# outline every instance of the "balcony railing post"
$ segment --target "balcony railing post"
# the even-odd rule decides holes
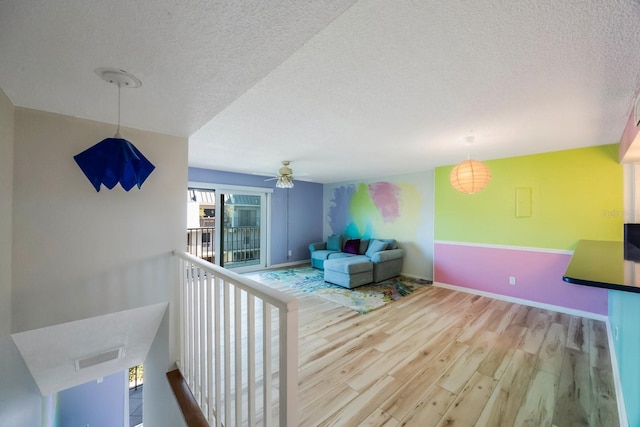
[[[281,426],[297,426],[297,400],[298,378],[298,320],[297,305],[289,310],[280,310],[280,356],[279,360],[280,384],[280,414],[279,412]]]

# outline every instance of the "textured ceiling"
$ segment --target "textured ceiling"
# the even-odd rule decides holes
[[[0,0],[0,85],[16,105],[115,123],[116,90],[93,75],[95,67],[120,67],[143,79],[143,88],[123,91],[123,125],[181,136],[190,136],[189,164],[193,166],[250,173],[275,174],[282,160],[291,160],[295,177],[324,183],[426,170],[435,166],[456,163],[468,155],[461,138],[472,133],[477,141],[470,149],[472,158],[487,159],[618,142],[640,84],[640,2],[631,0],[537,0],[452,0],[447,2],[392,0],[187,1]]]
[[[0,0],[0,85],[15,105],[113,123],[117,122],[117,89],[96,77],[94,70],[100,66],[124,69],[142,79],[143,87],[122,91],[122,125],[178,136],[189,136],[268,73],[351,4],[354,0],[272,0],[268,1],[200,0],[179,1],[171,0],[136,1],[126,0]]]

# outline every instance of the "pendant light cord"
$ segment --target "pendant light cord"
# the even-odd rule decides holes
[[[115,137],[115,138],[119,138],[122,139],[122,137],[120,133],[120,129],[121,111],[121,85],[117,83],[118,89],[118,118],[117,122],[118,124],[117,131]]]

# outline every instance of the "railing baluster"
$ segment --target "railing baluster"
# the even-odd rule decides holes
[[[185,260],[179,259],[180,284],[179,297],[180,300],[178,310],[179,310],[180,328],[179,326],[180,334],[180,356],[179,365],[183,372],[185,370],[186,344],[186,339],[188,332],[188,323],[185,318],[186,302],[187,301],[186,294],[187,287],[186,286],[187,264]]]
[[[298,344],[297,340],[298,324],[297,312],[295,313],[279,310],[279,342],[280,346],[279,351],[279,418],[281,423],[285,420],[289,420],[296,419],[297,413],[297,392],[298,380],[297,376],[298,366]]]
[[[230,328],[231,327],[230,320],[231,313],[230,312],[230,295],[229,284],[225,279],[224,284],[224,308],[223,306],[224,314],[224,378],[225,388],[224,392],[225,400],[225,425],[229,426],[233,425],[231,418],[232,418],[231,409],[231,342],[230,337],[231,333]]]
[[[215,288],[214,290],[212,275],[208,273],[207,278],[206,318],[207,330],[207,336],[206,340],[207,344],[206,350],[207,360],[206,364],[208,374],[206,379],[207,389],[207,411],[205,415],[210,425],[211,425],[214,419],[214,393],[213,383],[214,375],[213,368],[214,364],[213,360],[214,350],[214,331],[213,326],[214,298]]]
[[[199,382],[200,378],[200,366],[199,362],[200,348],[200,321],[199,302],[200,280],[200,270],[196,268],[195,275],[195,279],[193,285],[193,323],[194,327],[193,340],[194,349],[193,360],[193,369],[192,382],[196,388],[194,396],[201,405],[201,391]]]
[[[256,380],[255,363],[255,352],[256,348],[255,343],[256,339],[255,334],[255,297],[247,292],[247,366],[248,370],[247,375],[248,413],[248,426],[252,427],[256,425],[256,419],[255,414],[256,410],[255,395],[255,384]]]
[[[206,338],[207,331],[206,326],[207,317],[206,316],[206,304],[207,290],[206,286],[207,282],[204,270],[200,270],[199,291],[199,313],[198,320],[200,325],[199,344],[199,357],[200,375],[199,379],[200,389],[200,407],[204,408],[207,401],[207,396],[206,389],[208,370],[207,371],[206,354],[207,356],[206,347],[207,343]]]
[[[189,262],[187,272],[188,276],[187,289],[187,299],[188,303],[186,307],[187,313],[187,322],[188,326],[187,337],[187,342],[188,354],[185,359],[186,367],[185,365],[186,377],[186,381],[190,384],[192,380],[192,358],[194,349],[192,348],[193,338],[193,328],[189,326],[193,325],[193,303],[192,296],[193,274],[193,264]]]
[[[235,338],[234,336],[235,346],[235,403],[236,425],[241,425],[242,421],[242,345],[241,304],[241,289],[235,286],[234,305],[234,312],[235,316],[234,325]]]
[[[215,279],[215,287],[214,291],[215,303],[215,334],[216,338],[215,353],[215,393],[216,427],[222,427],[222,420],[221,411],[222,405],[222,368],[221,366],[222,362],[220,340],[221,342],[221,312],[220,308],[221,304],[221,291],[222,293],[221,279],[217,277]]]
[[[271,324],[271,306],[265,301],[263,304],[263,405],[264,427],[272,425],[272,404],[271,389],[272,383],[271,379],[272,373],[271,365],[272,361]]]
[[[258,416],[262,409],[263,425],[295,426],[297,419],[296,397],[297,391],[297,301],[292,297],[185,253],[176,251],[181,271],[179,281],[182,286],[179,296],[180,302],[180,359],[178,365],[200,407],[212,426],[256,425]],[[236,233],[236,238],[253,239],[253,230],[243,230]],[[279,359],[277,384],[274,388],[273,365],[276,354]],[[256,401],[257,388],[256,382],[262,380],[262,401]],[[262,372],[256,372],[257,354],[262,351]],[[278,331],[278,347],[274,348],[274,331]],[[274,414],[274,405],[279,405],[279,412]],[[255,317],[261,310],[263,316]],[[263,325],[257,325],[259,318]],[[256,305],[256,297],[261,303]],[[257,345],[262,339],[262,347]],[[275,307],[277,314],[272,313]]]

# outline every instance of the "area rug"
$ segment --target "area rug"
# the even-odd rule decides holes
[[[343,287],[325,282],[323,277],[323,271],[310,267],[302,267],[283,270],[269,271],[251,274],[251,278],[266,285],[273,283],[284,283],[291,287],[338,304],[363,314],[376,309],[410,294],[431,284],[431,281],[401,276],[386,280],[382,282],[361,286],[354,289],[347,289]]]

